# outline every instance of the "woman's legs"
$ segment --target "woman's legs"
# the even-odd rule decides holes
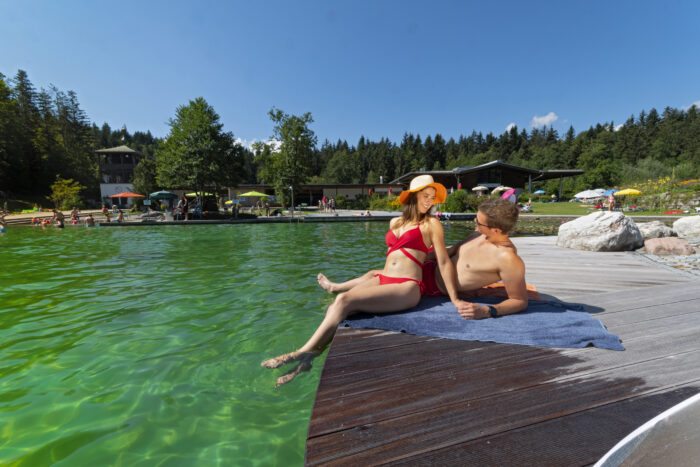
[[[370,281],[365,281],[365,285],[353,289],[337,296],[335,301],[330,305],[322,322],[311,337],[301,348],[296,351],[262,362],[261,365],[268,368],[276,368],[285,364],[297,361],[301,362],[297,368],[277,379],[278,386],[290,381],[300,372],[308,370],[312,359],[321,353],[331,341],[339,324],[348,316],[356,311],[381,312],[393,312],[408,309],[416,305],[420,299],[420,292],[418,284],[412,281],[396,284],[379,285],[379,278],[374,278]]]
[[[320,286],[329,293],[335,293],[347,291],[365,282],[374,278],[377,274],[381,274],[383,270],[371,270],[359,277],[340,283],[331,282],[324,274],[320,273],[318,274],[317,279]]]

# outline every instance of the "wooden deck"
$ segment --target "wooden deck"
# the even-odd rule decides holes
[[[306,456],[307,464],[359,465],[398,464],[423,465],[591,465],[628,433],[652,417],[700,391],[700,282],[697,277],[649,262],[634,253],[596,253],[556,248],[554,237],[522,238],[513,239],[527,266],[527,281],[537,286],[544,297],[582,304],[624,341],[625,352],[596,349],[561,349],[430,338],[375,330],[339,329],[327,356],[309,426]]]

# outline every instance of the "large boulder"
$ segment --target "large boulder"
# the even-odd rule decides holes
[[[644,240],[652,238],[669,237],[674,235],[673,229],[667,226],[661,221],[653,221],[646,223],[638,223],[636,224],[640,231]]]
[[[687,238],[700,238],[700,216],[691,216],[689,217],[684,217],[679,219],[674,222],[673,227],[674,232],[676,233],[678,237]]]
[[[560,226],[556,244],[560,246],[574,249],[596,251],[625,251],[640,248],[643,244],[642,234],[632,219],[619,212],[597,212],[587,215],[566,223]]]
[[[695,249],[685,240],[678,238],[651,238],[644,241],[644,246],[647,253],[657,255],[691,255],[695,254]]]

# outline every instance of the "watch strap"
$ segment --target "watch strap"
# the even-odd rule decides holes
[[[494,318],[498,317],[499,316],[498,311],[493,305],[488,305],[489,312],[491,317]]]

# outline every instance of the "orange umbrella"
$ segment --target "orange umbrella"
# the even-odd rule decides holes
[[[143,195],[130,192],[123,192],[121,193],[109,196],[111,198],[144,198],[145,196]]]

